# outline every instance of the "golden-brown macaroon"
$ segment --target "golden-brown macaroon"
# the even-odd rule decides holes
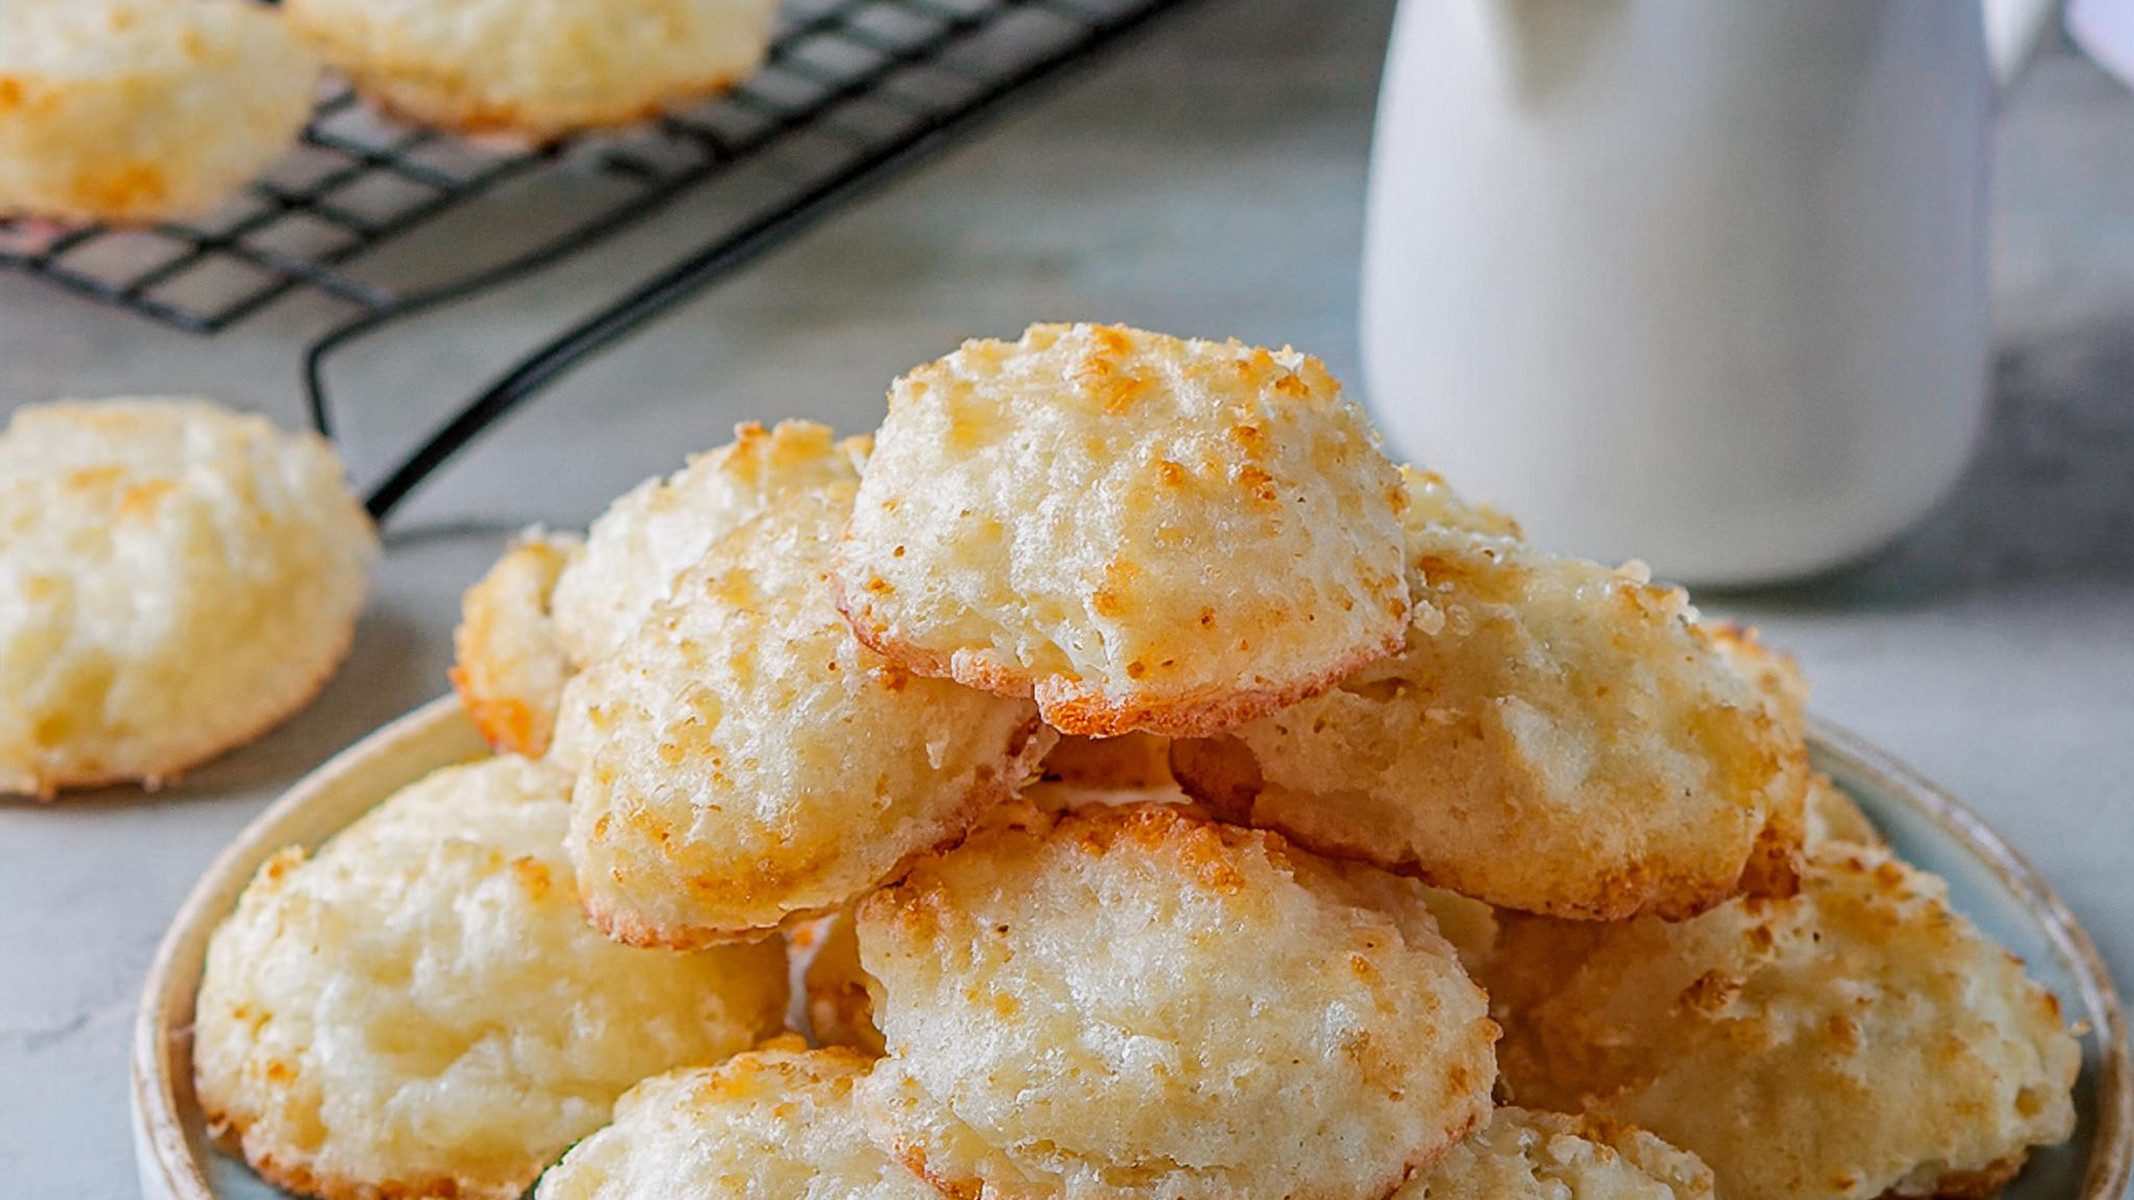
[[[1170,781],[1137,786],[1120,783],[1106,783],[1097,778],[1080,783],[1048,777],[1025,788],[1018,799],[1039,810],[1060,813],[1091,807],[1119,807],[1156,804],[1181,806],[1197,819],[1213,815]],[[1476,978],[1493,954],[1498,925],[1495,910],[1487,904],[1444,889],[1425,886],[1418,892],[1438,924],[1438,931],[1455,949],[1464,968]],[[1088,760],[1080,760],[1100,776],[1111,770]],[[1129,738],[1090,742],[1100,746]],[[851,952],[856,962],[856,940]],[[1047,757],[1048,772],[1054,757]]]
[[[610,505],[585,536],[525,534],[464,598],[453,679],[471,715],[494,749],[538,756],[547,752],[563,686],[571,676],[612,652],[667,594],[675,577],[724,535],[783,498],[836,482],[857,482],[871,442],[866,436],[838,440],[827,426],[796,419],[768,428],[754,422],[737,425],[733,442],[693,457],[680,471],[646,480]]]
[[[583,541],[575,536],[529,530],[514,542],[503,557],[462,597],[462,620],[454,635],[455,663],[448,674],[465,710],[490,746],[498,752],[538,757],[547,751],[563,689],[575,670],[557,634],[550,610],[557,579],[583,554]]]
[[[873,1021],[870,980],[860,962],[855,918],[850,906],[805,927],[805,937],[794,937],[795,950],[810,953],[802,976],[809,1030],[819,1044],[850,1047],[876,1058],[886,1052],[882,1036]],[[1127,742],[1128,755],[1116,761],[1097,751],[1086,758],[1082,749],[1071,753],[1063,765],[1058,747],[1045,759],[1044,777],[1024,787],[1017,799],[1041,811],[1062,812],[1083,807],[1191,802],[1176,786],[1139,786],[1123,781],[1143,774],[1150,762],[1146,747],[1135,749],[1132,744],[1143,738],[1162,749],[1162,741],[1142,734],[1116,739],[1061,739],[1061,747],[1073,741],[1090,750]],[[1474,910],[1452,910],[1450,919],[1471,936],[1490,915],[1486,906],[1438,894]],[[1055,778],[1055,771],[1074,777],[1077,783]],[[1432,906],[1443,926],[1449,919]],[[1449,927],[1444,934],[1458,944]]]
[[[859,904],[859,945],[889,1052],[860,1089],[871,1135],[950,1196],[1355,1199],[1383,1196],[1486,1119],[1495,1071],[1486,1002],[1438,931],[1418,884],[1365,866],[1320,860],[1267,833],[1217,825],[1174,806],[1093,807],[1056,815],[1018,804],[1002,810],[953,852],[920,862],[905,878]]]
[[[714,1067],[675,1071],[640,1084],[616,1104],[615,1123],[579,1143],[539,1181],[534,1200],[936,1200],[934,1189],[865,1139],[853,1101],[854,1087],[867,1070],[867,1059],[845,1049],[806,1050],[797,1038],[785,1037]]]
[[[1793,847],[1812,847],[1823,840],[1844,840],[1874,847],[1883,841],[1854,801],[1821,772],[1810,769],[1801,805],[1776,808],[1767,831],[1765,854],[1751,864],[1747,880],[1749,890],[1782,895],[1796,885],[1797,864],[1788,855]],[[1705,626],[1722,658],[1763,696],[1783,738],[1807,744],[1809,683],[1793,655],[1767,647],[1756,628],[1721,620]]]
[[[617,500],[589,527],[583,557],[556,584],[552,601],[559,637],[571,659],[582,667],[612,652],[635,631],[651,609],[670,592],[673,579],[727,534],[767,508],[834,484],[858,482],[873,442],[867,435],[839,439],[830,427],[810,421],[788,419],[768,428],[755,421],[736,425],[732,442],[692,457],[680,471],[643,482]]]
[[[1582,1117],[1508,1107],[1497,1110],[1488,1125],[1459,1144],[1433,1168],[1415,1176],[1394,1193],[1392,1200],[1714,1200],[1713,1173],[1695,1156],[1635,1127]]]
[[[1764,644],[1757,628],[1720,620],[1705,626],[1714,647],[1726,661],[1770,702],[1772,710],[1784,727],[1797,736],[1805,737],[1809,686],[1795,659],[1789,654],[1771,649]]]
[[[1810,687],[1792,655],[1765,647],[1756,628],[1721,621],[1708,627],[1715,645],[1729,662],[1766,697],[1788,736],[1806,738],[1808,725],[1807,704]],[[1803,810],[1799,818],[1803,844],[1811,849],[1827,842],[1846,842],[1865,847],[1884,846],[1884,838],[1856,802],[1825,773],[1811,769]]]
[[[289,149],[311,110],[319,66],[274,9],[238,0],[0,0],[0,215],[146,223],[200,215],[246,183]]]
[[[577,767],[570,848],[587,911],[608,934],[635,944],[685,947],[749,938],[834,909],[893,874],[908,859],[956,836],[1025,781],[1053,740],[1029,704],[910,674],[858,644],[834,607],[828,576],[831,553],[852,505],[853,485],[838,484],[786,500],[732,532],[687,571],[623,646],[570,685],[557,737]]]
[[[1172,766],[1182,785],[1227,817],[1275,829],[1324,852],[1378,863],[1496,905],[1569,917],[1618,919],[1642,912],[1685,917],[1749,888],[1783,891],[1791,885],[1800,842],[1807,753],[1799,736],[1713,645],[1681,591],[1651,584],[1642,572],[1550,555],[1500,533],[1505,519],[1462,502],[1434,476],[1410,471],[1407,538],[1417,604],[1402,653],[1345,678],[1337,687],[1216,738],[1174,744]]]
[[[882,1036],[873,1019],[871,981],[860,962],[856,922],[849,908],[807,926],[806,938],[795,937],[795,949],[811,953],[802,977],[809,1028],[818,1043],[851,1047],[877,1058],[886,1051]],[[1424,887],[1420,892],[1443,937],[1452,945],[1469,976],[1478,977],[1493,955],[1498,926],[1495,912],[1488,905],[1439,889]],[[1061,813],[1081,808],[1160,804],[1190,805],[1190,799],[1174,787],[1134,789],[1081,785],[1047,780],[1028,785],[1018,798],[1021,803],[1044,812]],[[1204,818],[1205,811],[1195,807],[1190,812]]]
[[[348,651],[377,550],[375,533],[330,447],[314,434],[283,434],[262,418],[237,414],[204,401],[135,399],[22,407],[0,435],[0,792],[50,797],[59,789],[138,780],[152,786],[266,731],[310,701]]]
[[[1700,1156],[1715,1172],[1720,1193],[1736,1200],[1866,1200],[1882,1196],[1983,1196],[1999,1189],[2035,1147],[2060,1142],[2074,1126],[2070,1097],[2081,1056],[2052,996],[2024,977],[2021,964],[1948,907],[1942,882],[1871,848],[1831,845],[1810,856],[1800,893],[1788,899],[1740,898],[1687,922],[1576,923],[1529,917],[1508,918],[1487,984],[1507,1032],[1500,1063],[1513,1100],[1636,1124]]]
[[[1410,598],[1400,552],[1401,487],[1363,413],[1315,359],[1296,353],[1084,324],[1032,326],[1018,342],[975,341],[896,380],[837,567],[842,607],[862,641],[916,672],[1036,700],[1047,722],[1064,733],[1105,736],[1137,730],[1180,736],[1209,734],[1313,693],[1398,648]]]
[[[1444,531],[1463,532],[1477,536],[1521,540],[1525,535],[1516,520],[1487,503],[1470,499],[1460,494],[1437,472],[1403,464],[1399,471],[1408,502],[1402,512],[1403,531],[1410,545],[1444,535]],[[1417,594],[1418,603],[1428,603],[1428,596]]]
[[[216,1134],[277,1186],[338,1200],[425,1196],[514,1200],[568,1144],[605,1124],[614,1101],[641,1078],[681,1065],[713,1062],[753,1045],[782,1026],[787,985],[783,947],[777,942],[689,954],[617,946],[586,924],[574,898],[562,842],[568,819],[567,777],[545,764],[508,756],[442,770],[396,794],[308,857],[293,847],[265,864],[210,942],[197,1008],[193,1056],[200,1102]]]
[[[1776,727],[1774,740],[1790,748],[1798,746],[1799,761],[1805,764],[1807,757],[1809,683],[1793,655],[1765,646],[1757,629],[1726,620],[1704,625],[1719,656],[1762,697]],[[1772,806],[1765,829],[1742,878],[1743,891],[1753,894],[1785,895],[1798,885],[1799,857],[1812,838],[1810,805],[1817,802],[1812,781],[1817,772],[1807,769],[1808,783],[1786,782],[1785,793],[1798,799],[1781,799]],[[1830,815],[1838,804],[1850,805],[1850,800],[1835,792],[1837,802],[1822,796],[1824,815]]]
[[[1095,772],[1088,782],[1074,782],[1050,777],[1051,765],[1058,756],[1057,749],[1047,760],[1047,776],[1023,789],[1018,800],[1041,811],[1060,813],[1093,807],[1119,807],[1156,804],[1180,806],[1196,818],[1210,818],[1212,814],[1171,782],[1137,786],[1105,782],[1103,776],[1118,777],[1113,767],[1124,768],[1124,763],[1101,765],[1089,760],[1078,760]],[[1441,888],[1425,886],[1418,892],[1438,924],[1438,931],[1455,949],[1469,975],[1478,977],[1494,952],[1498,923],[1495,910],[1489,905]],[[850,952],[854,960],[849,970],[833,955],[826,979],[859,979],[864,992],[864,973],[858,970],[856,936]],[[1091,742],[1087,744],[1101,746],[1140,735]],[[839,956],[848,952],[839,946]]]
[[[722,92],[757,68],[768,44],[776,0],[445,0],[284,0],[297,30],[367,95],[410,120],[472,132],[506,132],[542,142],[587,129],[629,124]]]

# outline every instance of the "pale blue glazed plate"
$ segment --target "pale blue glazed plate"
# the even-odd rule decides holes
[[[2134,1159],[2134,1085],[2120,1000],[2091,940],[2047,884],[1978,817],[1918,775],[1842,730],[1817,722],[1811,736],[1814,761],[1852,795],[1903,858],[1947,879],[1953,905],[2025,960],[2032,975],[2057,995],[2070,1020],[2083,1029],[2084,1065],[2075,1096],[2080,1122],[2069,1144],[2036,1154],[2003,1200],[2121,1200]],[[198,883],[163,942],[145,990],[136,1029],[132,1098],[142,1191],[149,1200],[278,1200],[284,1195],[258,1180],[241,1162],[210,1148],[191,1089],[190,1020],[207,936],[266,856],[289,844],[316,845],[399,788],[435,769],[482,753],[479,739],[455,702],[446,697],[395,722],[319,768],[251,824]]]

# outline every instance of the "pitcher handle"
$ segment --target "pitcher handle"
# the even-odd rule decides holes
[[[1988,58],[1996,85],[2004,93],[2028,66],[2049,26],[2060,14],[2064,0],[1981,0]]]

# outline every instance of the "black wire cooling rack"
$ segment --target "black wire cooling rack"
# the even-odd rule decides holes
[[[629,132],[534,148],[463,138],[392,122],[344,92],[321,101],[296,152],[241,196],[204,221],[142,229],[0,224],[0,264],[185,331],[213,335],[296,291],[323,292],[357,311],[309,345],[303,377],[314,423],[331,437],[335,421],[323,367],[336,350],[383,327],[541,270],[616,233],[691,190],[730,190],[716,237],[625,296],[533,351],[435,429],[371,491],[367,506],[381,519],[437,468],[506,413],[585,359],[1016,99],[1189,0],[784,0],[780,29],[762,69],[727,95]],[[372,252],[508,183],[564,171],[601,180],[603,194],[553,236],[470,274],[410,286],[381,285],[362,269]]]

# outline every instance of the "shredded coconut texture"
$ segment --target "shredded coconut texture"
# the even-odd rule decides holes
[[[452,678],[473,720],[495,750],[539,756],[549,752],[563,689],[575,675],[612,654],[671,590],[676,577],[703,556],[713,544],[765,509],[823,486],[857,482],[871,442],[865,436],[838,440],[827,426],[790,420],[769,428],[751,421],[735,428],[735,441],[693,457],[680,471],[646,480],[610,505],[584,537],[529,531],[464,595]],[[567,747],[556,750],[559,760],[574,764]]]
[[[262,733],[310,700],[347,652],[377,551],[375,533],[326,442],[197,400],[131,399],[42,405],[19,409],[0,437],[0,791],[48,796],[58,789],[135,779],[153,784]]]
[[[1398,647],[1409,598],[1400,547],[1401,486],[1364,414],[1315,359],[1301,354],[1096,325],[1037,325],[1016,342],[976,341],[895,381],[837,568],[843,607],[863,641],[913,670],[1037,701],[1048,723],[1067,734],[1113,735],[1136,729],[1174,735],[1210,733],[1312,693]]]
[[[797,1038],[786,1037],[709,1069],[677,1071],[640,1084],[617,1104],[615,1122],[578,1145],[539,1182],[537,1200],[940,1200],[933,1188],[865,1139],[853,1101],[854,1087],[866,1071],[867,1059],[846,1049],[805,1050]]]
[[[583,541],[573,536],[530,530],[462,597],[462,621],[454,633],[455,663],[449,675],[465,709],[486,741],[499,752],[538,757],[547,752],[564,688],[575,672],[549,612],[558,578],[583,554]]]
[[[1791,888],[1802,837],[1807,768],[1802,730],[1713,644],[1680,590],[1654,585],[1642,573],[1545,553],[1509,535],[1505,518],[1462,502],[1437,477],[1410,471],[1406,537],[1417,606],[1401,653],[1348,676],[1332,689],[1217,738],[1176,744],[1172,764],[1184,787],[1231,818],[1274,829],[1328,853],[1372,861],[1502,907],[1607,921],[1640,913],[1688,916],[1743,891]]]
[[[275,9],[236,0],[0,0],[0,214],[141,223],[201,215],[262,171],[290,146],[311,110],[319,66]]]
[[[1059,815],[1016,805],[967,841],[859,905],[858,942],[889,1053],[862,1088],[873,1136],[950,1195],[1096,1197],[1356,1199],[1386,1194],[1413,1168],[1427,1167],[1487,1116],[1495,1071],[1486,1002],[1438,931],[1419,884],[1366,867],[1318,860],[1268,834],[1216,825],[1173,806],[1091,807]]]
[[[1013,795],[1052,743],[1030,704],[911,674],[857,643],[834,606],[828,577],[830,554],[852,504],[852,485],[841,484],[786,501],[733,532],[686,572],[625,645],[569,687],[558,741],[578,768],[570,846],[587,909],[609,934],[637,944],[689,946],[750,937],[830,911],[891,876],[907,860],[959,835],[987,808]]]
[[[1740,899],[1679,924],[1648,918],[1602,925],[1531,918],[1509,919],[1486,983],[1506,1025],[1503,1076],[1515,1101],[1636,1124],[1700,1156],[1716,1173],[1719,1193],[1735,1200],[1863,1200],[1877,1196],[1982,1195],[1998,1191],[2033,1147],[2060,1142],[2074,1127],[2070,1095],[2081,1057],[2052,996],[2024,977],[2021,963],[1949,908],[1943,883],[1872,848],[1832,843],[1815,852],[1798,895],[1785,899]]]
[[[1714,1200],[1713,1172],[1694,1156],[1634,1127],[1582,1117],[1502,1107],[1485,1127],[1455,1147],[1436,1167],[1413,1178],[1392,1196],[1392,1200]]]
[[[632,123],[722,91],[756,69],[767,47],[776,0],[437,0],[287,0],[284,6],[299,32],[363,91],[388,108],[418,121],[473,132],[496,131],[544,141],[581,129]]]
[[[810,926],[806,940],[813,952],[804,975],[809,1029],[824,1044],[849,1046],[875,1057],[886,1053],[882,1035],[873,1020],[873,983],[860,962],[856,922],[851,910],[843,910]],[[1440,934],[1453,945],[1464,969],[1477,978],[1492,956],[1499,927],[1494,910],[1485,904],[1440,889],[1424,887],[1420,895],[1437,922]],[[1165,804],[1190,805],[1190,799],[1173,787],[1128,787],[1046,780],[1027,786],[1018,801],[1038,810],[1057,814],[1083,808]],[[1195,816],[1206,816],[1203,810],[1192,808]]]
[[[719,1061],[779,1029],[787,997],[784,949],[778,942],[687,954],[617,946],[584,921],[561,846],[568,815],[567,778],[535,761],[501,757],[438,772],[389,799],[309,857],[292,848],[266,863],[211,941],[197,1009],[194,1056],[199,1098],[218,1136],[278,1186],[342,1200],[431,1195],[514,1200],[569,1144],[605,1124],[615,1099],[639,1080],[676,1066]]]

